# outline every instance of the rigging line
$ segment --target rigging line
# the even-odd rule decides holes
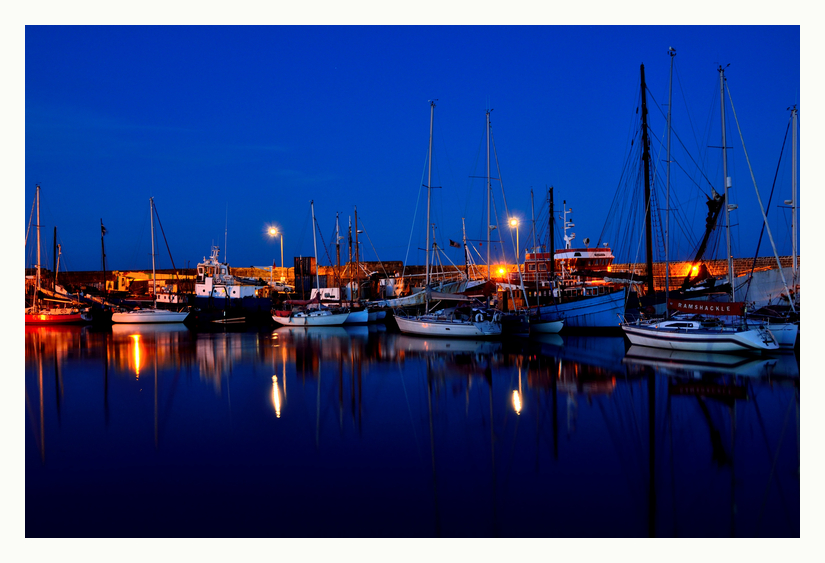
[[[414,213],[406,255],[405,256],[404,265],[402,269],[402,278],[404,277],[406,266],[408,263],[409,252],[413,235],[415,228],[417,214],[420,198],[421,200],[421,192],[427,168],[427,163],[429,155],[425,158],[420,181],[419,184],[418,195],[416,200],[416,204],[414,208]]]
[[[690,159],[697,167],[698,172],[703,176],[708,183],[708,185],[712,187],[712,183],[711,182],[704,173],[698,163],[693,158],[685,145],[682,141],[677,131],[675,131],[671,126],[671,132],[676,138],[680,146],[685,149],[687,155]],[[648,91],[653,99],[656,107],[658,108],[661,114],[662,110],[658,103],[648,89]],[[699,186],[697,183],[697,187]]]
[[[323,237],[322,231],[318,223],[317,218],[315,218],[315,228],[319,236],[322,240],[322,247],[324,248],[324,252],[331,267],[332,263],[328,248]],[[316,268],[320,265],[316,264]]]
[[[383,263],[378,255],[377,250],[376,250],[366,229],[365,224],[362,218],[361,222],[363,227],[364,234],[366,235],[383,271],[386,276],[389,277],[384,267]]]
[[[764,221],[763,225],[767,230],[772,247],[783,283],[785,290],[789,297],[789,301],[792,311],[797,312],[791,298],[790,300],[790,291],[786,282],[784,274],[773,237],[770,229],[756,182],[754,174],[745,145],[743,135],[735,111],[729,86],[725,83],[727,89],[732,111],[742,143],[743,148],[755,191],[762,215]],[[734,281],[731,278],[730,282],[733,286]]]
[[[174,270],[175,279],[180,281],[178,275],[177,269],[174,263],[174,260],[165,235],[159,216],[156,204],[153,204],[154,213],[160,228],[170,259],[172,266]]]
[[[782,161],[782,157],[788,134],[793,118],[793,114],[788,122],[780,153],[779,161],[778,161],[774,179],[767,205],[768,209],[770,209],[772,199],[778,175]],[[765,228],[765,224],[763,223],[757,243],[751,270],[743,300],[747,301],[747,297],[754,272],[757,259],[764,233]]]
[[[502,176],[492,129],[491,126],[490,136],[494,154],[503,201],[505,208],[505,213],[508,218],[510,215],[507,205],[505,192],[504,192]],[[516,244],[513,234],[513,229],[510,227],[510,235],[511,243],[515,251],[516,264],[520,283],[524,299],[525,305],[529,304],[523,282],[523,279],[518,258],[520,254],[520,251]],[[504,252],[503,245],[502,246],[502,252]]]

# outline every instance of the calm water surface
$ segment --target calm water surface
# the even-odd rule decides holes
[[[794,354],[750,360],[732,356],[673,354],[627,347],[621,336],[581,337],[551,335],[512,342],[482,342],[419,338],[388,332],[384,327],[263,329],[238,332],[197,333],[182,326],[117,326],[102,330],[80,327],[26,327],[26,533],[27,537],[798,537],[800,532],[799,366]]]

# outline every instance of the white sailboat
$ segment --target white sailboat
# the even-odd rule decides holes
[[[41,283],[40,244],[40,186],[37,184],[35,205],[37,210],[37,223],[36,227],[37,239],[37,260],[34,286],[31,306],[25,309],[25,324],[38,324],[42,325],[80,323],[92,322],[91,314],[86,309],[74,304],[68,307],[44,307],[41,295],[42,290]]]
[[[431,190],[433,121],[435,102],[430,100],[431,111],[429,145],[429,167],[427,189],[426,273],[424,295],[425,311],[423,315],[407,316],[398,310],[395,311],[395,320],[401,332],[415,335],[484,338],[501,336],[501,312],[474,305],[453,307],[437,311],[430,311],[430,303],[435,300],[441,301],[472,302],[471,298],[463,295],[434,292],[430,285],[430,214]]]
[[[730,303],[716,303],[667,299],[666,310],[675,310],[676,314],[665,320],[637,321],[633,323],[623,323],[622,328],[629,341],[634,345],[694,352],[759,353],[779,350],[779,344],[770,330],[761,325],[748,324],[744,315],[744,303],[735,303],[735,284],[730,283]],[[730,238],[730,209],[728,191],[731,184],[727,174],[727,162],[724,109],[724,69],[719,66],[721,95],[723,181],[725,186],[725,197],[728,268],[728,280],[734,280]],[[717,318],[708,320],[706,315],[714,316],[739,317],[739,322],[723,322]]]
[[[154,207],[153,198],[150,198],[150,222],[152,253],[152,264],[153,300],[151,309],[139,309],[115,312],[112,316],[113,323],[130,323],[134,324],[153,323],[183,323],[189,314],[188,310],[180,312],[156,308],[157,292],[155,264],[154,223]]]
[[[339,312],[329,309],[321,304],[320,282],[316,265],[316,288],[318,289],[313,298],[307,301],[289,300],[284,303],[293,307],[289,311],[279,310],[273,311],[272,319],[278,324],[285,326],[340,326],[344,324],[350,315],[349,311]],[[314,251],[317,265],[317,245],[315,231],[314,200],[311,202]]]

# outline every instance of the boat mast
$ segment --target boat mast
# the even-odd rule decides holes
[[[465,275],[467,280],[470,280],[469,273],[469,256],[467,244],[465,222],[465,218],[462,217],[462,223],[463,245],[465,264]]]
[[[435,103],[435,99],[430,101],[431,109],[428,162],[429,168],[428,172],[427,193],[427,212],[426,235],[425,260],[425,285],[428,286],[430,282],[429,255],[430,249],[429,237],[430,233],[430,211],[431,189],[432,155],[433,127],[433,119]]]
[[[56,292],[57,270],[59,264],[58,257],[58,245],[56,241],[57,237],[57,229],[55,225],[53,235],[53,272],[52,279],[53,277],[52,286],[52,290]]]
[[[313,241],[315,260],[316,282],[316,287],[319,291],[319,297],[320,295],[320,287],[318,270],[317,249],[317,244],[316,240],[314,206],[314,200],[311,200],[312,227],[313,229]]]
[[[107,232],[102,222],[102,217],[101,219],[101,237],[102,259],[103,286],[104,291],[106,291],[106,274],[105,251],[104,236]]]
[[[490,255],[491,233],[493,227],[491,221],[491,211],[490,206],[491,190],[490,167],[490,114],[491,110],[486,110],[486,128],[487,150],[487,226],[487,255],[486,259],[487,265],[487,279],[491,279],[490,270]]]
[[[352,280],[353,274],[352,270],[353,266],[352,237],[352,218],[348,216],[348,268],[347,266],[348,274],[348,280],[347,293],[349,297],[349,302],[351,307],[352,301]]]
[[[797,285],[799,281],[798,248],[798,211],[797,192],[798,188],[797,167],[797,159],[798,111],[795,105],[792,110],[793,128],[792,151],[792,223],[793,275],[794,279],[793,284]]]
[[[36,191],[37,223],[37,254],[36,277],[36,284],[34,300],[35,305],[39,305],[39,297],[41,282],[41,278],[40,263],[41,259],[40,248],[40,186],[37,184]]]
[[[152,278],[153,282],[153,309],[157,308],[156,307],[156,279],[155,256],[154,230],[153,225],[154,213],[153,198],[150,198],[150,221],[151,243],[152,267],[153,274]]]
[[[670,57],[669,99],[668,103],[667,126],[667,161],[666,184],[666,211],[665,234],[665,254],[666,276],[666,304],[669,299],[669,202],[670,177],[671,163],[671,132],[672,88],[672,78],[673,62],[677,52],[670,46],[668,53]]]
[[[533,237],[533,247],[532,251],[534,256],[535,270],[534,274],[536,285],[536,291],[537,305],[538,307],[539,291],[538,268],[538,260],[535,258],[538,251],[536,236],[536,225],[534,209],[534,196],[532,187],[530,191],[531,197],[531,213]]]
[[[718,69],[720,76],[721,123],[722,127],[722,135],[721,139],[722,145],[724,194],[726,221],[726,246],[728,269],[728,279],[730,286],[730,298],[732,302],[735,301],[734,271],[731,251],[730,228],[730,212],[732,207],[729,201],[729,190],[731,183],[727,173],[726,132],[725,127],[724,74],[724,68],[720,65]]]
[[[645,80],[644,66],[642,63],[641,68],[641,89],[642,123],[643,157],[644,179],[645,225],[646,241],[647,293],[652,297],[654,293],[653,258],[652,243],[652,203],[650,185],[650,160],[647,121],[646,87]]]
[[[555,276],[555,259],[554,255],[555,251],[554,242],[554,215],[553,186],[549,188],[549,234],[550,274],[551,292],[552,296],[552,287]]]
[[[360,257],[358,240],[358,236],[357,207],[354,206],[355,226],[355,246],[356,268],[355,266],[356,302],[360,297]]]
[[[336,216],[336,272],[337,282],[339,289],[339,302],[341,301],[340,296],[341,298],[340,292],[342,289],[340,265],[340,241],[342,237],[340,237],[339,220],[339,214],[337,211]]]

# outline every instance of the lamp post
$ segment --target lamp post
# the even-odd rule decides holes
[[[270,236],[277,236],[280,238],[281,252],[281,268],[284,268],[283,245],[283,233],[278,231],[275,227],[270,227],[269,232]]]
[[[509,221],[509,226],[516,229],[516,264],[518,264],[520,259],[519,238],[519,222],[517,218],[511,218]]]

